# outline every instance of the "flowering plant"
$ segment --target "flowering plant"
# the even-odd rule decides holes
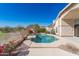
[[[9,55],[10,52],[14,50],[15,50],[16,42],[16,40],[12,40],[14,41],[10,41],[10,42],[6,44],[0,45],[0,55]]]
[[[0,55],[4,53],[4,46],[2,45],[0,45]]]
[[[14,46],[11,42],[7,44],[6,45],[4,51],[5,53],[9,53],[12,49],[13,51],[15,47],[15,44]]]

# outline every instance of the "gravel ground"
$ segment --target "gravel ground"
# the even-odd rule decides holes
[[[8,43],[10,40],[14,40],[20,38],[21,36],[19,32],[14,32],[16,33],[7,33],[2,37],[0,37],[0,44]]]

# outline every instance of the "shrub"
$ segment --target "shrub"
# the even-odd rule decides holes
[[[40,28],[36,31],[39,33],[45,33],[46,31],[46,29],[44,28]]]
[[[4,46],[0,46],[0,54],[4,52]]]
[[[4,53],[9,53],[10,51],[15,49],[15,45],[11,44],[13,43],[9,43],[5,45]]]
[[[51,34],[56,34],[54,29],[52,29],[51,32]]]

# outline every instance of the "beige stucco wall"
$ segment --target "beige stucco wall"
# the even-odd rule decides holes
[[[74,30],[73,19],[62,19],[61,22],[61,36],[74,36]]]
[[[55,27],[54,25],[55,32],[57,36],[60,36],[60,19],[58,18],[55,22]]]

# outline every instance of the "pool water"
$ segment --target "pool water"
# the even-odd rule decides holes
[[[35,38],[31,39],[31,41],[38,43],[50,43],[55,41],[58,40],[58,39],[53,36],[50,36],[46,34],[37,34]]]

